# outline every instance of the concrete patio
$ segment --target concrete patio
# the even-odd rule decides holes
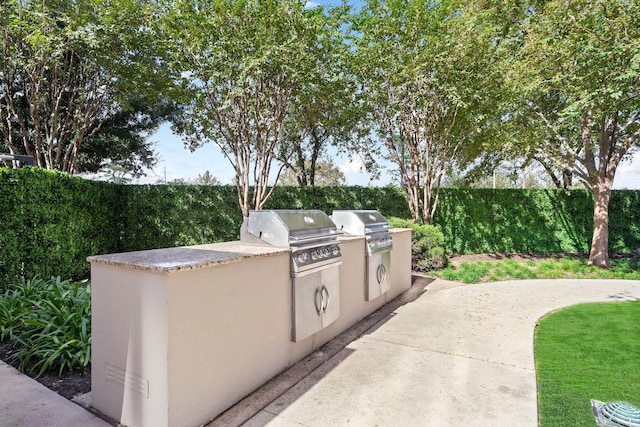
[[[411,289],[380,311],[372,315],[280,375],[214,420],[209,426],[320,426],[335,425],[366,426],[537,426],[536,384],[533,351],[533,335],[537,320],[549,312],[578,303],[640,300],[640,281],[604,280],[545,280],[501,282],[471,285],[435,280],[418,279]],[[43,426],[109,426],[106,422],[74,403],[63,398],[5,364],[0,362],[0,427]]]

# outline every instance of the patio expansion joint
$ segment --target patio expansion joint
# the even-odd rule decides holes
[[[535,372],[535,367],[530,367],[522,366],[491,359],[473,357],[468,355],[431,348],[394,341],[368,336],[367,339],[374,341],[384,342],[385,343],[414,349],[423,352],[430,352],[450,356],[482,362],[505,367],[514,368],[530,372]]]

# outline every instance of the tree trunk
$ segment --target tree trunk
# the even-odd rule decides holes
[[[608,239],[609,237],[608,226],[608,212],[611,193],[611,182],[606,178],[599,178],[597,185],[593,186],[594,206],[594,229],[588,264],[603,268],[609,267]]]

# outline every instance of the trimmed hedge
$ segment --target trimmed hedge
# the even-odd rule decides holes
[[[483,189],[441,189],[440,202],[434,221],[440,226],[445,237],[445,246],[450,253],[470,254],[475,253],[551,253],[570,252],[589,253],[593,230],[593,199],[590,193],[584,190]],[[609,210],[609,252],[629,253],[640,246],[640,191],[616,190],[612,194]]]
[[[86,257],[91,254],[117,252],[120,248],[122,221],[119,213],[122,212],[123,187],[110,184],[85,180],[63,173],[36,168],[25,168],[17,170],[0,168],[0,281],[6,282],[20,277],[29,278],[39,275],[43,277],[62,276],[72,278],[83,278],[88,276],[89,268]]]
[[[190,186],[136,185],[124,186],[126,208],[124,213],[123,250],[127,251],[238,240],[242,221],[242,215],[238,203],[235,186],[208,186],[194,185]],[[317,209],[330,213],[335,209],[376,209],[384,214],[408,216],[408,206],[403,191],[394,187],[377,188],[349,187],[277,187],[264,209]]]
[[[235,186],[145,185],[120,185],[86,180],[67,174],[38,168],[0,169],[0,283],[22,278],[60,276],[75,279],[87,278],[90,267],[85,258],[90,255],[238,240],[242,221]],[[376,209],[389,216],[409,216],[404,191],[395,187],[376,188],[348,187],[324,188],[278,187],[265,208],[320,209],[330,213],[334,209]]]
[[[66,174],[37,168],[0,169],[0,283],[20,278],[60,276],[75,279],[87,278],[90,269],[85,257],[89,255],[237,240],[242,219],[234,186],[190,186],[120,185],[86,180]],[[446,253],[519,252],[534,253],[587,252],[591,241],[593,201],[588,191],[535,190],[442,189],[440,203],[434,222],[443,231]],[[266,205],[267,209],[320,209],[330,214],[334,209],[376,209],[387,217],[410,218],[405,191],[401,188],[389,186],[381,188],[353,187],[278,187]],[[613,191],[610,209],[610,251],[615,252],[631,252],[640,246],[640,191]]]

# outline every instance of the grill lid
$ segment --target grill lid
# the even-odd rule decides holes
[[[337,210],[332,212],[332,218],[336,225],[342,230],[353,235],[365,235],[382,232],[387,233],[390,227],[385,217],[375,210]]]
[[[248,233],[265,242],[277,247],[284,247],[288,248],[292,246],[309,245],[326,241],[336,240],[339,233],[336,226],[326,214],[319,210],[255,210],[250,212],[247,221],[247,229]]]

